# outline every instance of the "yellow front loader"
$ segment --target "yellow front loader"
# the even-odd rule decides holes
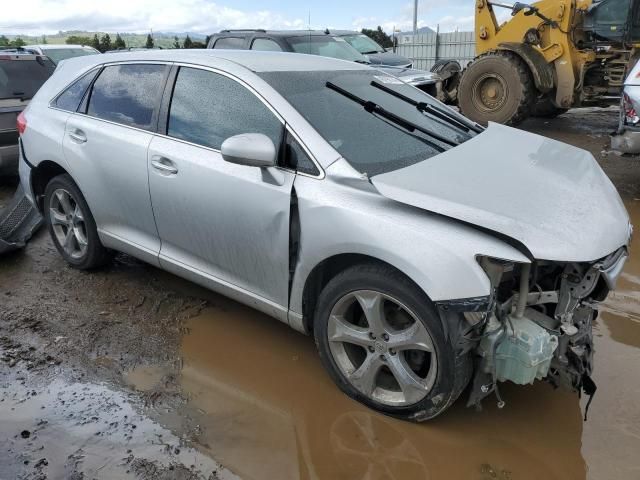
[[[574,107],[589,106],[604,106],[618,103],[625,77],[640,51],[634,47],[640,43],[640,0],[542,0],[532,4],[517,3],[509,5],[488,0],[476,0],[475,15],[476,57],[463,71],[458,88],[458,103],[462,113],[477,122],[485,125],[490,121],[514,125],[531,115],[554,116]],[[511,18],[500,25],[496,18],[495,8],[511,9]]]

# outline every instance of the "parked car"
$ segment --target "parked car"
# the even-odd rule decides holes
[[[4,51],[0,49],[0,175],[18,174],[18,130],[16,124],[17,115],[28,105],[30,100],[39,88],[52,74],[55,66],[48,58],[13,49]]]
[[[41,45],[28,45],[22,48],[28,52],[49,57],[53,63],[57,65],[61,61],[70,58],[81,56],[99,54],[100,52],[93,47],[81,45],[43,44]]]
[[[380,45],[367,35],[356,31],[332,30],[331,33],[343,39],[359,52],[367,57],[373,65],[377,65],[392,66],[406,68],[412,68],[412,62],[411,60],[392,51],[386,49]]]
[[[485,130],[422,92],[366,65],[306,55],[226,50],[164,51],[111,54],[71,59],[55,72],[20,118],[22,144],[21,183],[44,215],[55,247],[73,268],[88,269],[103,265],[119,250],[243,302],[315,337],[321,361],[339,388],[351,397],[385,414],[416,421],[432,418],[449,408],[473,377],[469,404],[477,404],[507,379],[523,385],[540,379],[592,394],[592,326],[596,306],[613,289],[624,264],[631,232],[628,216],[616,190],[589,152],[533,134],[493,123]]]
[[[207,48],[220,49],[234,49],[287,52],[317,55],[364,64],[372,64],[371,60],[354,48],[340,35],[332,33],[328,30],[272,31],[259,29],[255,30],[225,30],[211,36]],[[413,69],[409,66],[380,66],[378,68],[397,77],[410,84],[415,86],[437,98],[442,99],[440,78],[437,74],[425,71]]]
[[[623,153],[634,154],[640,153],[640,119],[639,115],[640,109],[640,62],[638,62],[626,78],[620,105],[620,111],[619,124],[616,132],[612,137],[612,148]]]

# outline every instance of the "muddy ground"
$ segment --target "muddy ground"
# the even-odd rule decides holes
[[[0,479],[90,479],[94,478],[189,479],[467,479],[471,480],[582,479],[640,479],[640,256],[631,258],[617,291],[607,302],[595,328],[597,354],[595,379],[599,386],[586,423],[582,421],[584,399],[541,383],[528,387],[503,386],[502,393],[507,405],[500,411],[491,397],[482,412],[466,409],[460,400],[447,414],[427,424],[412,425],[378,415],[342,395],[321,368],[312,340],[257,312],[122,254],[109,267],[91,274],[72,270],[60,259],[45,231],[39,232],[25,250],[0,258]],[[553,120],[531,120],[523,128],[590,149],[619,189],[636,224],[640,226],[640,158],[622,157],[608,151],[608,133],[616,122],[616,110],[570,112]],[[5,201],[13,185],[0,186],[0,205]]]

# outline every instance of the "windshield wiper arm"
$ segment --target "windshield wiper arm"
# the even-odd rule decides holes
[[[470,122],[460,119],[454,117],[446,111],[425,102],[419,102],[386,86],[372,80],[371,85],[389,94],[414,106],[422,113],[428,113],[452,125],[462,129],[466,132],[473,131],[480,134],[484,129]]]
[[[385,109],[379,105],[373,102],[365,100],[330,82],[326,82],[326,86],[349,99],[361,105],[367,112],[375,114],[393,122],[411,132],[418,131],[433,138],[438,141],[451,146],[457,146],[459,143],[438,134],[405,119]],[[432,147],[443,153],[446,149],[436,144],[430,143]]]

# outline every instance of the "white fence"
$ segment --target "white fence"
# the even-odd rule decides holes
[[[416,36],[410,35],[403,35],[398,38],[398,44],[397,53],[414,60],[414,68],[426,70],[429,70],[438,59],[454,59],[460,62],[463,68],[475,57],[475,36],[473,31],[469,32],[432,33],[426,34],[421,34]]]

